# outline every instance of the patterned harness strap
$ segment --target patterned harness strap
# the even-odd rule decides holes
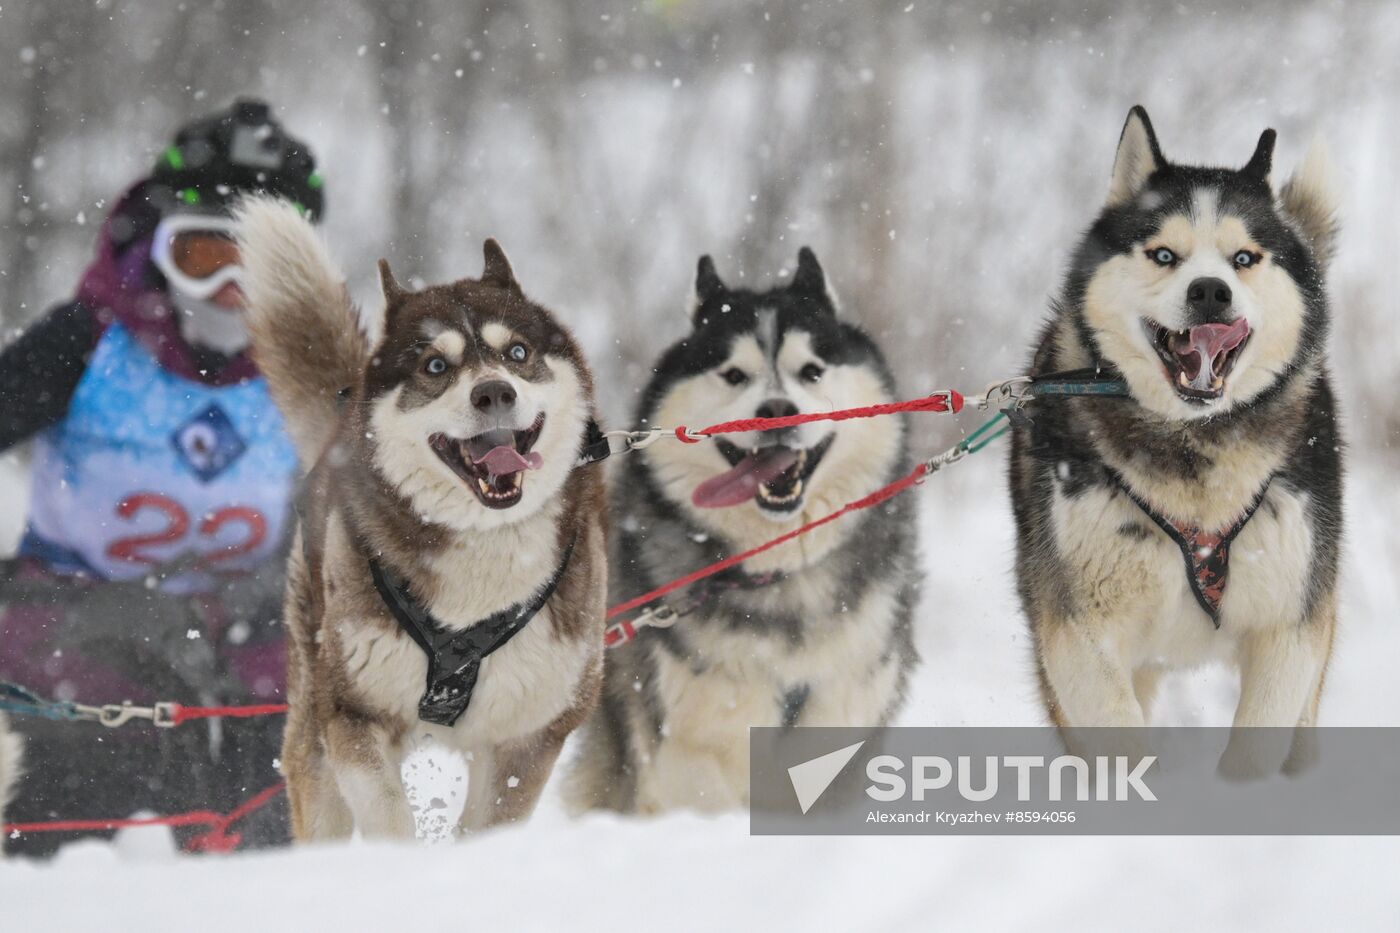
[[[1273,479],[1271,474],[1238,519],[1226,530],[1211,532],[1187,523],[1174,521],[1157,512],[1131,488],[1120,474],[1110,469],[1108,474],[1121,491],[1126,495],[1177,544],[1184,558],[1186,574],[1193,594],[1216,628],[1220,627],[1219,611],[1227,584],[1230,545],[1257,511]]]

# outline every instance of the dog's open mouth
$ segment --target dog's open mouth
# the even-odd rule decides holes
[[[1251,333],[1248,321],[1241,317],[1228,324],[1214,323],[1196,325],[1184,331],[1171,330],[1148,318],[1143,318],[1143,325],[1166,370],[1166,376],[1179,396],[1186,401],[1199,404],[1220,398],[1224,392],[1227,378],[1248,341]]]
[[[499,509],[509,508],[519,502],[522,497],[526,471],[540,468],[543,463],[542,455],[531,450],[539,437],[544,423],[542,412],[527,430],[494,429],[463,440],[440,433],[432,435],[428,441],[435,452],[476,494],[482,503],[490,508]]]
[[[717,447],[731,465],[731,469],[700,484],[691,495],[693,504],[701,508],[718,508],[734,506],[753,500],[763,509],[774,512],[790,512],[800,508],[806,483],[832,443],[835,435],[829,435],[812,448],[796,448],[779,444],[744,450],[724,439],[716,439]]]

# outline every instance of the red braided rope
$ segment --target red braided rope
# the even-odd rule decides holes
[[[927,465],[920,463],[908,474],[860,499],[848,503],[838,510],[823,517],[812,521],[756,547],[708,565],[607,610],[606,618],[612,618],[650,603],[676,590],[713,575],[816,529],[849,513],[873,507],[904,491],[919,482],[927,472]]]
[[[237,718],[247,718],[268,715],[273,715],[287,712],[288,708],[287,704],[270,704],[242,706],[196,707],[172,704],[174,724],[178,725],[191,720],[226,717]]]
[[[59,821],[3,824],[4,833],[79,832],[93,832],[158,825],[174,827],[207,826],[208,830],[188,840],[184,847],[189,851],[232,851],[241,840],[240,834],[229,832],[231,826],[272,801],[284,788],[284,782],[279,781],[250,798],[227,814],[204,810],[157,817],[99,820],[63,820]]]
[[[960,412],[964,404],[964,397],[956,391],[948,391],[912,400],[825,412],[814,412],[771,418],[754,418],[734,420],[691,431],[683,425],[675,429],[675,436],[684,443],[698,443],[701,436],[779,429],[820,421],[839,421],[875,417],[904,412]]]

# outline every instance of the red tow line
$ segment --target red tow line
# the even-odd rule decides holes
[[[247,718],[285,713],[288,709],[287,704],[265,704],[261,705],[204,707],[186,706],[176,703],[170,703],[173,725],[180,725],[187,721],[211,718]]]
[[[924,397],[904,401],[825,412],[812,412],[769,418],[755,418],[732,420],[693,431],[682,425],[674,430],[675,437],[685,443],[699,443],[702,438],[716,435],[781,429],[821,421],[841,421],[874,417],[907,412],[959,413],[964,405],[964,397],[955,390],[943,390]]]
[[[606,613],[607,619],[638,609],[668,594],[742,563],[750,558],[779,546],[850,513],[879,505],[916,484],[930,471],[927,463],[920,463],[911,472],[862,498],[848,503],[835,512],[809,522],[763,544],[713,563],[608,609]],[[770,418],[739,419],[692,431],[684,426],[674,429],[675,437],[685,443],[699,443],[702,438],[716,435],[786,428],[819,421],[840,421],[909,412],[959,413],[964,406],[965,398],[954,390],[944,390],[919,399],[827,412],[817,412]],[[610,648],[625,644],[637,636],[635,620],[623,620],[610,625],[605,632],[605,647]]]
[[[3,828],[6,834],[57,832],[97,832],[156,825],[173,827],[208,826],[209,830],[187,840],[182,848],[189,852],[231,852],[241,843],[241,834],[230,830],[233,825],[269,803],[284,790],[285,782],[279,781],[251,797],[226,815],[204,810],[159,817],[96,820],[68,820],[26,823],[6,823]]]
[[[187,840],[182,847],[189,852],[231,852],[241,842],[241,834],[229,831],[231,826],[272,801],[283,791],[286,782],[279,781],[253,796],[225,815],[205,810],[155,817],[116,819],[60,820],[55,821],[3,824],[5,835],[31,833],[62,832],[99,832],[127,828],[158,825],[174,827],[207,826],[208,830]],[[286,704],[267,704],[240,706],[186,706],[176,703],[163,703],[153,707],[160,713],[152,720],[159,726],[173,727],[189,721],[213,718],[247,718],[285,713],[288,708]]]
[[[918,483],[928,472],[928,464],[920,463],[908,474],[860,499],[848,503],[835,512],[809,522],[763,544],[713,563],[608,609],[605,617],[610,619],[620,614],[639,608],[676,590],[692,584],[743,562],[755,556],[788,542],[847,514],[876,506]]]
[[[280,781],[254,795],[227,815],[201,810],[161,817],[102,820],[75,820],[4,824],[5,833],[54,832],[93,832],[154,825],[177,827],[208,825],[209,829],[185,842],[185,850],[193,852],[230,852],[241,842],[241,834],[230,831],[231,826],[272,801],[284,790],[285,783]],[[608,609],[606,619],[632,611],[792,540],[852,512],[875,507],[916,484],[931,471],[928,463],[920,463],[908,474],[826,516],[813,520],[768,542],[713,563]],[[964,396],[948,389],[919,399],[829,412],[818,412],[771,418],[739,419],[692,431],[683,426],[674,429],[675,437],[685,443],[699,443],[702,438],[723,434],[782,429],[819,421],[840,421],[908,412],[960,412],[964,405]],[[212,718],[245,718],[286,713],[287,704],[203,707],[159,703],[160,715],[151,710],[142,711],[141,718],[153,718],[158,726],[175,726],[193,720]],[[632,621],[624,620],[609,627],[604,635],[607,648],[630,641],[637,633]],[[113,725],[126,721],[131,711]]]

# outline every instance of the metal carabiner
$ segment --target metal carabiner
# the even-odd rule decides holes
[[[968,450],[962,442],[924,462],[925,473],[920,482],[949,464],[957,462],[968,455]]]
[[[658,427],[648,429],[628,432],[629,450],[641,450],[650,446],[669,433],[666,429]]]
[[[632,623],[635,628],[646,626],[661,628],[667,628],[674,624],[682,615],[666,604],[660,604],[643,611]]]
[[[1028,390],[1033,381],[1031,377],[1023,376],[989,384],[983,393],[974,400],[979,410],[1001,407],[1008,404],[1015,409],[1019,409],[1029,402],[1032,397]]]
[[[98,708],[97,721],[107,728],[116,728],[124,725],[134,719],[149,719],[153,721],[157,718],[156,709],[149,707],[141,707],[133,705],[128,701],[121,704],[108,704]]]
[[[603,437],[607,439],[612,453],[626,453],[647,448],[667,433],[663,428],[658,427],[645,430],[629,431],[622,430],[603,432]],[[621,440],[620,448],[614,446],[614,440]]]

